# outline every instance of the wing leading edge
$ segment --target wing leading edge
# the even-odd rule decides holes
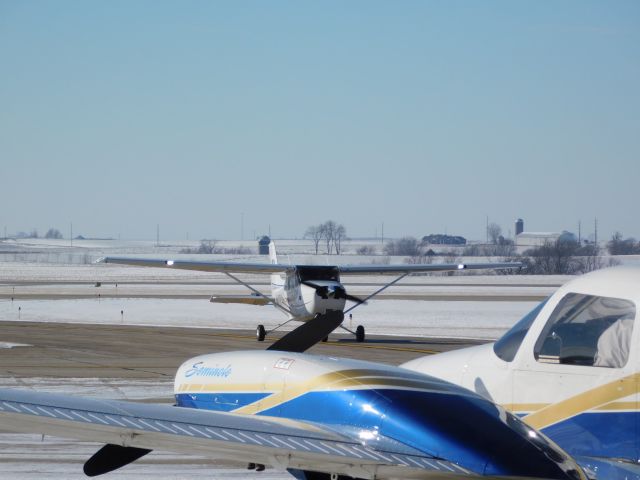
[[[156,259],[117,257],[106,257],[99,260],[100,263],[121,264],[125,265],[179,269],[209,272],[252,273],[264,273],[262,274],[293,272],[298,266],[294,265],[258,263],[186,261],[165,259]],[[497,263],[457,264],[407,264],[385,265],[340,265],[336,267],[341,274],[395,274],[399,275],[406,274],[487,269],[513,269],[522,267],[522,263],[516,262]]]
[[[140,449],[156,449],[198,455],[244,463],[253,462],[271,466],[278,469],[294,469],[334,473],[361,478],[418,478],[435,480],[455,474],[465,478],[480,478],[453,463],[427,456],[422,452],[387,438],[380,438],[368,445],[360,441],[354,432],[342,431],[337,427],[330,429],[313,424],[270,417],[239,415],[230,413],[206,411],[163,405],[154,405],[108,400],[100,400],[0,388],[0,419],[3,430],[25,433],[39,433]]]
[[[122,257],[105,257],[98,260],[98,263],[119,264],[136,266],[168,268],[209,272],[258,273],[280,273],[294,270],[295,266],[283,264],[256,263],[226,262],[183,261],[181,260],[136,258]]]
[[[510,269],[523,267],[522,263],[516,262],[497,262],[499,263],[455,264],[408,264],[386,265],[342,265],[337,267],[341,274],[395,274],[397,275],[421,273],[488,269]]]

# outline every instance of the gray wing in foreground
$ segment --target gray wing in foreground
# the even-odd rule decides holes
[[[367,444],[357,440],[357,433],[344,428],[320,426],[313,424],[277,418],[206,411],[163,405],[140,404],[128,402],[93,399],[0,388],[0,424],[5,431],[45,434],[130,447],[178,452],[246,463],[250,462],[259,463],[281,469],[289,468],[336,473],[362,478],[422,478],[426,479],[449,478],[454,474],[467,478],[476,476],[453,463],[431,457],[422,452],[387,438],[381,438]]]
[[[288,271],[294,269],[294,266],[284,264],[225,262],[186,261],[180,260],[117,257],[104,257],[97,262],[101,263],[118,264],[137,266],[167,268],[209,272],[257,273],[279,273]]]
[[[420,273],[485,269],[504,269],[519,268],[523,266],[520,262],[512,262],[510,263],[488,263],[466,264],[462,263],[458,264],[408,264],[386,265],[342,265],[337,267],[341,274],[403,274]]]

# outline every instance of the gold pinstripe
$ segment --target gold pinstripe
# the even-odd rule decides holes
[[[233,411],[236,413],[255,414],[275,407],[311,391],[326,390],[382,387],[395,387],[432,390],[434,384],[419,379],[390,376],[388,371],[369,369],[354,369],[329,372],[304,381],[288,385],[283,390],[283,382],[234,384],[212,383],[208,384],[184,383],[179,385],[178,391],[182,393],[217,392],[263,392],[269,395]],[[639,406],[637,402],[620,400],[637,393],[640,380],[640,372],[595,388],[554,404],[534,403],[508,404],[504,405],[507,410],[520,413],[530,412],[522,418],[527,423],[534,428],[541,429],[590,410],[607,411],[637,411]]]
[[[389,376],[389,372],[383,370],[365,369],[354,369],[329,372],[305,381],[287,385],[283,390],[283,382],[275,382],[264,384],[222,384],[218,383],[204,384],[198,384],[184,383],[179,385],[178,392],[183,393],[216,392],[259,392],[270,393],[270,395],[235,410],[233,413],[252,414],[271,409],[313,390],[368,388],[378,386],[433,390],[433,382],[398,376]]]
[[[537,429],[541,429],[582,413],[590,410],[603,409],[608,405],[615,404],[616,401],[638,393],[638,382],[640,379],[640,373],[636,373],[579,394],[560,402],[546,406],[524,417],[523,420],[532,427]]]

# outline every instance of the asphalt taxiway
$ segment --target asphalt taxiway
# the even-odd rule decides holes
[[[264,342],[257,342],[253,331],[202,328],[160,327],[122,325],[108,325],[1,321],[2,342],[23,346],[0,349],[0,377],[111,378],[140,379],[172,378],[179,365],[187,359],[200,354],[236,350],[253,350],[266,349],[279,335],[270,337]],[[359,343],[350,335],[332,334],[327,342],[318,344],[307,352],[314,354],[370,360],[393,364],[399,364],[418,357],[476,344],[481,342],[472,340],[437,338],[425,338],[370,335],[364,343]]]

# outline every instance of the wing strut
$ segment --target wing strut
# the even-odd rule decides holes
[[[357,304],[352,306],[343,312],[346,314],[364,303],[368,300],[377,295],[386,289],[392,286],[404,278],[409,275],[409,273],[405,273],[394,280],[388,283],[363,299]]]
[[[229,277],[238,283],[244,286],[253,292],[257,295],[266,299],[277,308],[289,315],[293,316],[293,314],[286,308],[276,302],[272,299],[256,289],[246,282],[243,281],[229,272],[225,271],[224,273]]]

